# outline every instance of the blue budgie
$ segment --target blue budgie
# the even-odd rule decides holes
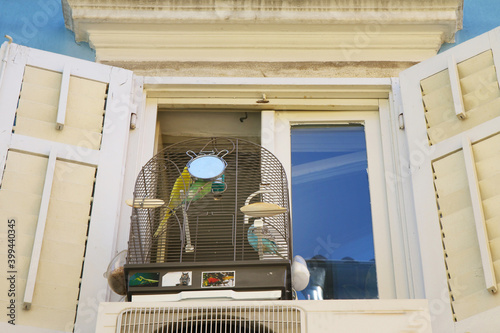
[[[248,228],[247,236],[249,244],[253,247],[255,251],[259,252],[259,247],[262,246],[262,253],[270,254],[274,254],[284,259],[287,259],[281,255],[278,250],[278,247],[272,236],[264,227],[259,227],[260,231],[253,225]],[[261,244],[260,246],[259,237],[261,237]]]

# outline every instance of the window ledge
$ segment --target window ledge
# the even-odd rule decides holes
[[[300,315],[295,319],[301,322],[301,332],[318,332],[332,329],[336,332],[370,332],[374,333],[392,331],[418,331],[424,333],[430,333],[432,330],[430,322],[430,314],[427,300],[334,300],[311,301],[199,301],[195,305],[198,310],[205,307],[209,308],[222,307],[226,309],[234,308],[239,310],[243,307],[247,308],[255,306],[264,309],[269,306],[294,307],[300,309]],[[101,303],[99,309],[96,332],[103,332],[116,324],[120,312],[132,308],[138,308],[155,309],[183,307],[187,309],[194,306],[192,302],[146,302],[142,303],[126,302],[118,303]]]

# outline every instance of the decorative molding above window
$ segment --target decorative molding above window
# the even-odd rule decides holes
[[[135,64],[140,61],[146,69],[148,64],[177,62],[181,63],[216,62],[272,62],[276,63],[327,62],[418,62],[436,54],[443,42],[452,42],[456,31],[462,28],[463,0],[407,0],[403,1],[383,0],[336,1],[312,0],[292,0],[288,1],[254,0],[237,1],[215,0],[175,0],[151,1],[121,0],[112,1],[84,0],[62,0],[66,26],[75,32],[76,41],[87,41],[96,51],[97,61],[105,63]]]

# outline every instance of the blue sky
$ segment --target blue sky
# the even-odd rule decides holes
[[[464,20],[463,29],[456,34],[455,39],[456,43],[444,44],[439,52],[441,52],[450,48],[457,44],[465,41],[488,31],[495,28],[500,25],[500,0],[464,0]]]
[[[88,43],[84,43],[76,44],[73,32],[66,29],[63,17],[61,2],[60,0],[18,0],[14,1],[6,0],[0,0],[0,32],[2,39],[5,34],[10,35],[15,43],[39,49],[67,55],[92,61],[95,61],[95,52],[89,47]]]

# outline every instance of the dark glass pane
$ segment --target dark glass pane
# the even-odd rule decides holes
[[[364,127],[360,125],[338,125],[334,126],[293,126],[291,134],[292,152],[292,187],[294,254],[303,256],[307,260],[311,273],[310,285],[301,293],[300,298],[321,299],[353,299],[374,298],[378,296],[376,281],[372,225],[367,167],[366,141]]]

